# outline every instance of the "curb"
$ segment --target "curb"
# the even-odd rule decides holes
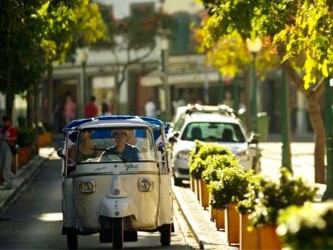
[[[0,217],[2,217],[12,203],[14,203],[19,197],[20,193],[21,193],[26,189],[28,185],[37,175],[40,170],[39,166],[40,167],[46,159],[40,156],[35,156],[32,160],[21,169],[16,177],[13,181],[14,188],[13,189],[5,190],[1,190],[0,193]]]

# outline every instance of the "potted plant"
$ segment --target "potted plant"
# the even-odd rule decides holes
[[[230,149],[224,146],[213,143],[203,143],[197,140],[196,139],[194,150],[190,152],[189,157],[190,158],[189,165],[191,181],[192,179],[195,192],[197,193],[197,197],[203,207],[206,208],[209,203],[208,195],[209,196],[207,187],[206,183],[202,180],[202,172],[211,164],[213,156],[220,155],[232,155]]]
[[[275,231],[277,226],[277,219],[279,215],[283,210],[292,205],[303,206],[305,202],[310,202],[314,200],[317,190],[317,188],[310,185],[303,181],[302,177],[296,177],[286,168],[282,166],[280,173],[279,181],[273,181],[269,179],[262,178],[259,183],[260,187],[258,194],[257,201],[250,216],[251,224],[259,229],[260,244],[259,249],[278,249],[282,247],[281,242]],[[272,238],[268,237],[267,232]]]
[[[244,196],[244,199],[239,201],[237,204],[237,209],[239,213],[240,231],[239,239],[240,243],[240,249],[258,249],[258,238],[259,240],[258,233],[259,231],[253,227],[250,221],[249,216],[254,210],[254,206],[258,203],[258,199],[260,187],[260,183],[261,177],[260,175],[254,175],[249,178],[249,183],[247,192]]]
[[[32,151],[35,136],[34,133],[33,129],[27,128],[21,128],[18,130],[17,143],[19,145],[20,149],[18,153],[18,166],[19,168],[28,163],[30,160],[31,159],[33,150]]]
[[[239,243],[239,215],[236,209],[237,202],[244,199],[244,195],[246,194],[250,179],[253,174],[252,170],[250,171],[245,171],[241,168],[237,167],[228,167],[220,169],[217,173],[217,180],[211,181],[208,185],[209,190],[212,195],[212,207],[220,209],[225,209],[225,227],[229,244]]]
[[[332,231],[333,225],[333,202],[331,201],[320,203],[306,203],[302,206],[290,206],[281,213],[278,218],[278,223],[277,232],[285,246],[291,249],[333,249],[333,235]]]
[[[229,167],[235,167],[240,169],[242,168],[241,166],[235,158],[235,156],[231,153],[232,152],[227,150],[225,154],[215,154],[207,158],[206,163],[207,167],[202,172],[202,179],[206,186],[209,185],[210,182],[219,180],[218,174],[217,174],[222,168]],[[217,209],[212,206],[212,200],[211,193],[209,193],[208,188],[207,190],[209,197],[211,220],[212,221],[216,220]],[[219,210],[219,216],[221,220],[217,221],[217,228],[221,228],[224,224],[224,219],[220,217],[223,216],[224,218],[224,211]]]

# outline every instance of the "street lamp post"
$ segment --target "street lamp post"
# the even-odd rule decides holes
[[[326,171],[326,189],[323,195],[322,200],[324,201],[333,198],[333,160],[332,156],[333,150],[333,141],[332,128],[333,124],[332,105],[332,99],[331,88],[333,85],[333,79],[329,80],[330,79],[326,79],[325,84],[325,118],[326,140],[326,158],[327,162]]]
[[[161,40],[161,45],[162,73],[163,85],[165,97],[165,120],[168,121],[169,121],[171,117],[170,102],[170,90],[168,80],[168,75],[169,71],[168,64],[168,53],[169,45],[168,41],[164,36]]]
[[[256,40],[246,39],[246,44],[248,49],[252,54],[252,65],[253,63],[252,82],[253,87],[252,89],[251,104],[251,108],[252,114],[251,112],[252,120],[252,129],[254,133],[258,133],[257,120],[257,87],[256,68],[256,57],[257,53],[261,50],[262,44],[261,40],[258,38],[254,39]]]
[[[88,58],[88,54],[87,49],[83,48],[78,50],[78,61],[80,62],[82,69],[80,77],[80,81],[78,91],[78,105],[79,109],[78,110],[78,114],[79,118],[83,118],[84,114],[84,105],[86,101],[86,76],[86,65]]]

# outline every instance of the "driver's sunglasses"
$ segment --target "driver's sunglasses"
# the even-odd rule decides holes
[[[127,135],[125,134],[114,134],[113,137],[116,138],[126,138]]]

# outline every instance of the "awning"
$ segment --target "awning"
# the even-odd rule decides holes
[[[219,79],[219,73],[217,72],[194,72],[196,73],[176,74],[170,74],[168,77],[168,83],[169,85],[188,84],[201,84],[208,80],[208,82],[217,82]],[[162,76],[160,72],[156,71],[153,72],[141,78],[141,85],[147,87],[153,87],[162,85]]]

